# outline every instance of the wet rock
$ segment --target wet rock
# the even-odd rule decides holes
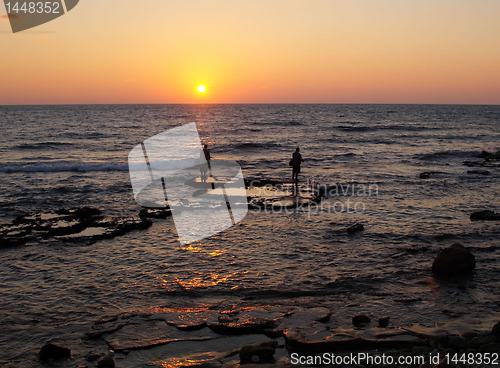
[[[360,223],[357,223],[347,228],[346,231],[349,235],[353,235],[360,232],[364,231],[364,225]]]
[[[169,208],[161,209],[157,209],[143,208],[139,213],[139,217],[142,218],[151,219],[149,218],[158,219],[165,219],[169,217],[171,217],[172,214],[170,209]]]
[[[475,268],[475,263],[476,263],[474,255],[466,248],[460,244],[457,243],[440,251],[432,265],[432,271],[435,276],[446,278],[455,277],[462,277],[470,275]]]
[[[467,174],[474,175],[485,175],[483,176],[491,175],[491,172],[487,170],[469,170],[468,169]]]
[[[487,160],[500,160],[500,151],[494,152],[482,151],[479,157],[484,159]]]
[[[279,324],[283,316],[283,312],[279,308],[275,308],[270,306],[264,306],[262,307],[244,307],[240,309],[230,309],[221,312],[216,322],[209,322],[208,327],[213,331],[219,334],[228,335],[261,334],[270,335],[274,334],[274,330]]]
[[[97,368],[115,368],[115,363],[112,355],[110,354],[107,355],[98,361],[97,366]]]
[[[152,321],[144,317],[139,316],[132,319],[124,326],[115,332],[105,336],[105,340],[110,348],[116,353],[129,352],[137,350],[146,350],[173,343],[184,342],[197,342],[201,343],[217,337],[208,329],[186,333],[166,324],[164,321]]]
[[[149,220],[144,218],[122,217],[103,217],[93,222],[82,231],[64,236],[57,237],[58,239],[70,242],[75,242],[94,241],[113,238],[119,236],[121,236],[129,232],[137,230],[144,230],[150,227],[153,223]]]
[[[398,349],[409,348],[426,344],[425,340],[399,329],[384,330],[384,333],[380,333],[380,329],[368,329],[364,330],[344,329],[338,328],[329,330],[310,330],[305,333],[304,331],[291,329],[285,331],[285,339],[287,348],[290,352],[294,351],[308,353],[315,353],[360,350],[363,351],[374,349]]]
[[[500,214],[490,210],[483,210],[481,211],[475,212],[470,215],[471,222],[472,221],[496,221],[500,220]]]
[[[362,328],[360,327],[365,327],[371,323],[371,319],[368,316],[364,315],[357,315],[352,318],[352,323],[355,327]]]
[[[241,364],[250,363],[274,363],[275,345],[273,344],[266,343],[256,346],[248,346],[242,347],[239,353],[240,361]]]
[[[71,349],[62,346],[52,342],[48,342],[41,348],[39,352],[39,356],[40,360],[44,361],[51,360],[58,360],[67,359],[71,357]]]
[[[388,327],[390,321],[390,317],[383,317],[378,320],[378,326],[382,328],[384,328]]]
[[[228,322],[212,323],[207,326],[213,331],[219,334],[228,335],[233,335],[270,333],[277,325],[277,322],[273,320],[259,319],[255,319],[239,320],[232,322]]]
[[[0,247],[22,245],[31,240],[36,241],[52,238],[68,241],[92,241],[109,238],[122,235],[130,231],[145,229],[152,225],[151,221],[144,218],[116,217],[108,217],[101,215],[101,211],[98,209],[86,207],[71,209],[63,209],[55,211],[35,213],[19,216],[10,224],[0,226]]]

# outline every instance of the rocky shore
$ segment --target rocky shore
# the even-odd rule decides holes
[[[48,342],[40,350],[39,359],[45,363],[73,364],[79,367],[200,367],[236,367],[243,364],[268,364],[272,366],[288,366],[291,354],[314,355],[325,353],[346,354],[353,352],[369,352],[373,354],[408,355],[425,355],[438,352],[500,352],[500,322],[483,331],[477,326],[458,326],[451,323],[427,327],[418,325],[404,326],[392,326],[388,317],[383,317],[374,322],[366,315],[354,315],[350,326],[339,325],[333,312],[326,307],[288,306],[257,304],[236,306],[220,304],[186,308],[158,307],[153,309],[103,317],[92,324],[84,336],[72,335]]]

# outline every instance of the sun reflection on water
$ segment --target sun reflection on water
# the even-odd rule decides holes
[[[196,277],[189,279],[182,279],[178,277],[175,277],[174,282],[181,287],[186,290],[190,290],[204,288],[214,287],[220,284],[226,283],[237,275],[237,273],[231,273],[226,275],[222,275],[217,273],[213,273],[200,277]]]

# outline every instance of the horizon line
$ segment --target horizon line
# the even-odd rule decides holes
[[[233,102],[211,102],[207,103],[199,102],[183,102],[165,103],[161,102],[119,103],[105,103],[101,102],[97,103],[87,103],[18,103],[0,104],[0,107],[25,106],[101,106],[110,105],[121,106],[144,105],[166,106],[171,105],[191,105],[195,106],[206,105],[374,105],[385,105],[416,106],[420,105],[433,106],[500,106],[500,103],[457,103],[453,102],[449,103],[434,103],[430,102],[418,103],[414,102],[408,103],[398,103],[382,102],[378,103],[368,102],[350,102],[346,103],[338,102]]]

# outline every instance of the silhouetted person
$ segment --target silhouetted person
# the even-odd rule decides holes
[[[208,178],[207,171],[210,173],[211,169],[210,163],[211,157],[207,144],[204,144],[202,152],[200,152],[200,159],[201,163],[200,166],[201,180],[202,182],[206,182]]]
[[[290,162],[290,164],[292,167],[292,181],[296,184],[298,184],[298,176],[300,172],[301,168],[301,163],[304,162],[304,161],[301,154],[300,153],[300,149],[298,146],[292,156],[292,158]]]
[[[211,156],[208,147],[206,143],[203,147],[203,151],[205,158],[206,161],[210,170],[210,164]]]

